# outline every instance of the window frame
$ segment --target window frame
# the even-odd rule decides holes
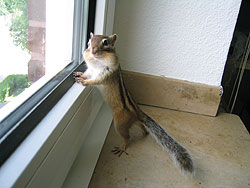
[[[74,14],[73,29],[72,62],[56,75],[42,87],[37,91],[27,100],[23,104],[18,107],[11,113],[0,122],[0,126],[4,126],[5,130],[1,135],[0,144],[0,165],[1,167],[4,163],[22,142],[29,134],[49,112],[57,103],[72,86],[75,82],[72,73],[76,71],[80,71],[84,72],[86,69],[85,63],[82,63],[82,51],[85,47],[88,40],[89,35],[86,33],[89,31],[94,31],[94,22],[89,20],[95,20],[95,7],[96,1],[82,0],[74,0]]]

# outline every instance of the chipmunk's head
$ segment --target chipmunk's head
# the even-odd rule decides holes
[[[104,56],[102,55],[107,55],[107,51],[109,53],[115,53],[115,49],[114,47],[117,37],[117,35],[115,34],[108,36],[99,35],[95,35],[92,33],[90,33],[90,39],[88,43],[88,48],[85,50],[84,55],[85,57],[86,53],[87,53],[95,58],[100,58]]]

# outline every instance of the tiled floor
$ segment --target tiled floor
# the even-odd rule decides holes
[[[151,136],[144,137],[136,127],[131,129],[131,141],[126,152],[130,154],[119,157],[111,153],[112,147],[120,145],[121,141],[120,137],[115,132],[113,126],[111,127],[91,181],[89,187],[92,188],[132,188],[136,187],[155,188],[244,188],[250,188],[250,136],[246,129],[237,116],[224,113],[219,114],[217,117],[211,117],[158,108],[142,106],[142,109],[161,124],[170,135],[188,149],[194,160],[196,175],[192,178],[183,176],[173,163],[167,152],[163,151]]]

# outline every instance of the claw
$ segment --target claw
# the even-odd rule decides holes
[[[74,72],[73,75],[74,77],[78,77],[81,76],[82,73],[80,72]]]
[[[76,77],[74,78],[77,83],[81,82],[82,79],[78,77]]]
[[[110,150],[113,152],[118,150],[120,148],[118,147],[114,147],[114,149]]]
[[[118,153],[118,157],[120,157],[124,152],[127,156],[129,154],[124,150],[123,150],[118,147],[114,147],[114,149],[110,151],[113,152],[116,156]]]
[[[119,152],[119,147],[113,147],[115,148],[110,151],[113,152],[115,154],[118,150]]]
[[[118,154],[122,151],[116,150],[118,151],[113,152],[114,154]]]

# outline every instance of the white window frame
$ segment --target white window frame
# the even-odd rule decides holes
[[[18,187],[37,187],[72,187],[73,184],[83,187],[87,186],[89,182],[103,144],[112,120],[112,115],[111,111],[104,102],[98,90],[91,86],[85,87],[79,84],[75,83],[65,94],[36,127],[26,138],[4,164],[0,168],[0,182],[1,188]],[[108,35],[112,33],[114,16],[115,0],[97,0],[95,24],[95,33]],[[84,166],[79,170],[73,164],[75,160],[75,163],[88,164],[88,168],[83,178],[84,182],[78,181],[77,183],[72,181],[77,173],[81,173],[85,170]],[[93,143],[93,138],[97,139],[97,142]],[[92,158],[89,162],[85,160]],[[94,135],[98,131],[98,136]],[[95,150],[89,151],[90,148]],[[97,14],[102,13],[101,16]]]

